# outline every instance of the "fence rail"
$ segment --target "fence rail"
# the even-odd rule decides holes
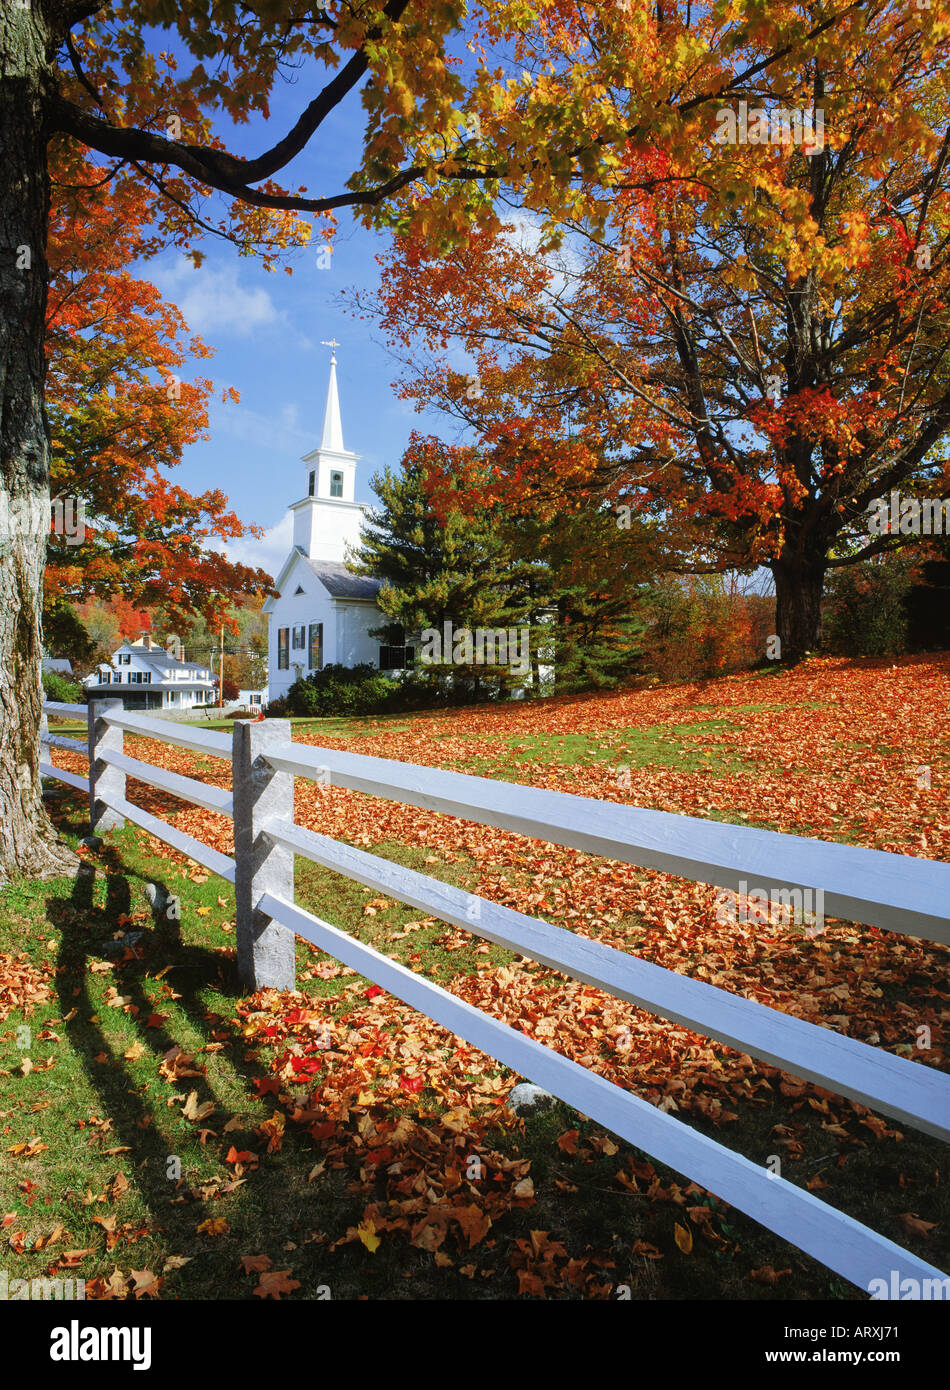
[[[455,996],[293,903],[293,860],[296,853],[389,896],[945,1141],[950,1139],[950,1079],[938,1071],[660,967],[294,824],[293,777],[333,780],[334,784],[733,890],[752,880],[793,890],[822,889],[828,914],[927,939],[950,943],[950,865],[942,863],[636,808],[424,767],[293,743],[288,720],[236,721],[232,738],[123,712],[118,701],[100,701],[88,707],[89,745],[41,731],[41,744],[88,755],[88,781],[41,759],[41,772],[89,792],[92,828],[132,821],[235,885],[238,967],[246,986],[293,988],[293,934],[302,936],[456,1034],[752,1217],[866,1291],[874,1278],[944,1279],[942,1272],[804,1190],[699,1133],[683,1122]],[[234,819],[235,856],[225,856],[128,800],[125,776]],[[155,767],[123,753],[123,730],[215,755],[232,764],[233,792]],[[46,702],[45,713],[83,715],[85,707]]]

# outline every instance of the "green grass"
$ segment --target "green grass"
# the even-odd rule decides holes
[[[543,734],[508,736],[498,741],[492,734],[472,737],[473,751],[470,756],[444,765],[478,772],[482,775],[501,776],[507,773],[510,781],[512,770],[524,765],[564,768],[606,765],[627,767],[631,770],[669,766],[683,772],[707,772],[713,775],[751,773],[759,770],[759,765],[733,752],[728,746],[728,736],[735,732],[732,721],[723,718],[678,725],[667,724],[572,734]],[[498,745],[497,750],[481,752],[478,745],[490,739]],[[717,746],[709,747],[710,739],[719,739]]]
[[[130,827],[113,833],[76,878],[10,886],[0,893],[0,951],[49,967],[51,998],[28,1015],[16,1007],[0,1025],[0,1213],[17,1213],[2,1235],[14,1245],[3,1256],[11,1278],[40,1277],[63,1250],[92,1250],[72,1273],[87,1278],[144,1269],[163,1276],[162,1298],[250,1298],[259,1276],[242,1273],[240,1257],[264,1254],[299,1282],[294,1299],[316,1298],[328,1286],[333,1297],[491,1299],[518,1296],[517,1263],[539,1230],[567,1252],[550,1256],[559,1277],[574,1258],[586,1283],[563,1282],[547,1291],[556,1298],[614,1297],[617,1284],[629,1284],[634,1298],[859,1298],[863,1296],[816,1263],[657,1163],[658,1196],[642,1178],[634,1191],[617,1183],[617,1173],[648,1158],[561,1105],[518,1126],[489,1122],[490,1162],[528,1160],[536,1199],[497,1215],[489,1238],[470,1251],[449,1246],[454,1266],[439,1268],[432,1254],[388,1235],[373,1255],[358,1242],[337,1244],[374,1198],[357,1148],[308,1183],[308,1174],[325,1153],[307,1131],[288,1122],[281,1151],[267,1154],[256,1130],[278,1106],[254,1084],[272,1079],[268,1048],[249,1047],[234,1011],[241,998],[233,957],[234,892],[211,874],[187,872],[148,851],[144,835]],[[820,1194],[939,1265],[950,1211],[945,1149],[912,1132],[860,1148],[831,1139],[807,1105],[758,1091],[723,1130],[690,1116],[688,1123],[762,1164],[777,1151],[774,1125],[791,1124],[802,1146],[782,1175],[802,1184],[818,1170],[831,1186]],[[512,959],[507,952],[475,938],[451,952],[439,944],[452,929],[441,923],[398,935],[425,915],[396,903],[366,915],[366,904],[383,896],[308,862],[297,860],[296,900],[362,940],[438,981]],[[326,981],[312,972],[326,957],[297,939],[297,976],[301,990],[342,1024],[368,982],[351,971]],[[379,842],[370,851],[469,889],[477,883],[478,866],[463,855],[439,864],[422,848]],[[81,800],[66,790],[53,805],[62,831],[73,843],[82,832]],[[408,1098],[402,1111],[439,1135],[440,1097],[432,1093]],[[180,920],[151,913],[144,892],[147,882],[158,882],[181,900]],[[170,1083],[159,1073],[163,1056],[176,1045],[194,1057],[195,1074]],[[897,1218],[908,1211],[937,1224],[938,1241],[910,1240]],[[262,1154],[237,1187],[224,1157],[230,1145]],[[191,1090],[215,1108],[198,1124],[183,1118],[182,1105]],[[710,1208],[715,1240],[706,1240],[686,1213],[689,1206]],[[110,955],[110,944],[128,929],[144,932],[133,954]],[[441,1182],[445,1150],[416,1161],[428,1182]],[[749,1273],[767,1267],[790,1271],[775,1286],[753,1281]],[[673,1239],[677,1224],[694,1235],[693,1250],[685,1255]],[[578,1153],[565,1152],[557,1138],[576,1128]],[[215,1236],[197,1227],[221,1216],[228,1229]],[[33,1140],[47,1147],[19,1157],[9,1150]],[[36,1247],[59,1224],[65,1232],[49,1249]],[[826,1156],[835,1149],[848,1152],[843,1169]],[[33,1036],[25,1049],[17,1030],[25,1024]],[[117,993],[132,1009],[109,1006]],[[179,1160],[182,1184],[168,1176]],[[95,1217],[114,1226],[113,1238]]]

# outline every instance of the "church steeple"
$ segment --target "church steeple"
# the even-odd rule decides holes
[[[337,359],[334,351],[331,356],[329,385],[324,417],[322,438],[320,447],[321,451],[328,451],[341,454],[345,452],[343,440],[336,372]],[[338,345],[334,339],[322,344],[333,348]]]
[[[345,543],[358,541],[363,507],[355,501],[355,477],[358,455],[344,448],[337,378],[336,339],[322,344],[331,348],[330,372],[320,446],[303,457],[307,468],[307,496],[290,507],[294,517],[294,542],[308,557],[340,562],[344,559]]]

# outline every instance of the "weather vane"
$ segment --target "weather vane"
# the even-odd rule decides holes
[[[321,340],[321,345],[328,346],[331,348],[331,352],[332,360],[335,361],[335,350],[340,344],[337,340],[332,339],[330,340]]]

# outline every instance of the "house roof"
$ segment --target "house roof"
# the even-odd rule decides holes
[[[324,586],[332,597],[375,600],[382,583],[374,578],[352,574],[342,563],[310,559],[304,556],[307,564],[315,576]]]
[[[123,645],[114,655],[118,655],[118,651],[128,651],[154,670],[161,669],[166,669],[170,671],[187,671],[191,673],[210,669],[207,664],[180,661],[161,649],[150,649],[129,645]]]

